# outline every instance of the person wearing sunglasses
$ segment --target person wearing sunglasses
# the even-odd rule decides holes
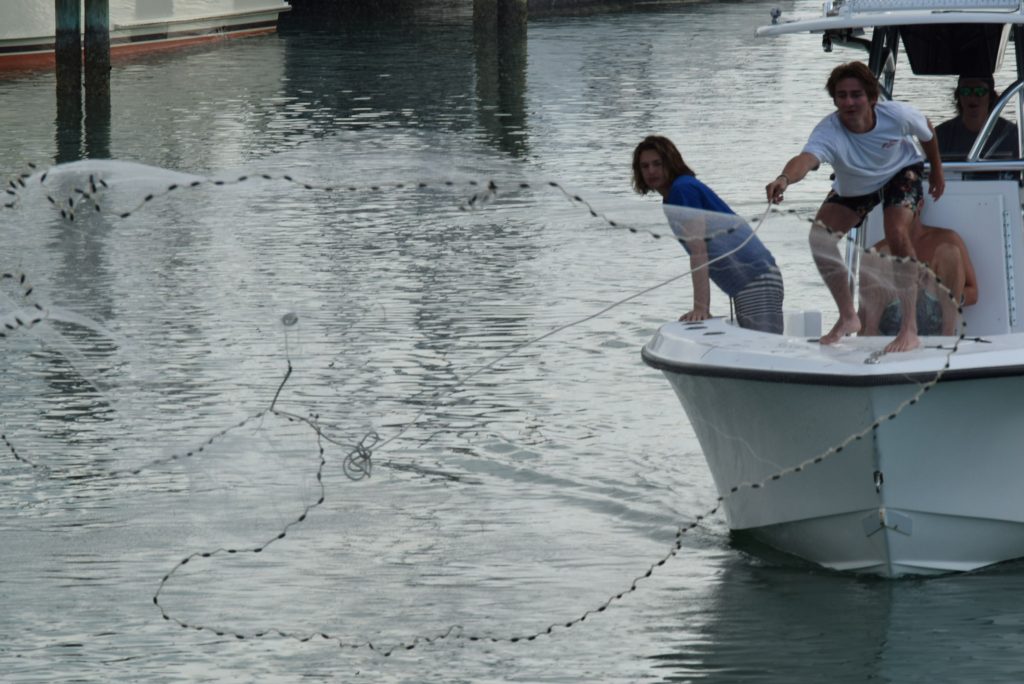
[[[957,116],[936,126],[936,131],[941,156],[947,160],[964,160],[996,104],[999,94],[995,89],[993,77],[989,75],[960,75],[952,97],[957,111]],[[980,159],[1018,159],[1018,140],[1017,127],[1009,121],[999,117],[980,155]]]

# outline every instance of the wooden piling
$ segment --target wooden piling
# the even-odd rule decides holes
[[[495,29],[497,25],[497,8],[498,0],[473,0],[473,19],[474,29],[478,35],[481,33],[485,35]]]
[[[109,0],[85,0],[85,21],[84,44],[85,66],[85,85],[87,94],[98,95],[109,94],[110,64],[110,41]]]
[[[473,0],[473,21],[475,30],[486,32],[511,32],[516,34],[525,33],[528,15],[528,0]]]
[[[477,95],[482,105],[480,112],[481,124],[499,146],[514,156],[521,156],[526,153],[527,141],[522,134],[525,126],[525,108],[527,37],[527,0],[474,0],[474,38],[476,62],[476,81]]]
[[[59,94],[72,93],[79,98],[82,85],[82,59],[81,20],[80,16],[81,0],[54,0],[55,16],[55,56],[57,89]]]
[[[80,0],[54,0],[55,18],[55,64],[56,86],[56,151],[55,158],[58,163],[74,161],[81,158],[82,134],[82,56]]]
[[[525,37],[528,15],[528,0],[497,0],[498,8],[497,17],[499,34],[512,34],[518,37]]]
[[[84,64],[85,78],[85,116],[84,120],[85,140],[85,154],[87,158],[110,158],[111,112],[110,85],[110,43],[109,0],[85,0]]]

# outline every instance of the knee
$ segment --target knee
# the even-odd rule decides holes
[[[811,227],[808,236],[808,243],[814,255],[831,254],[838,251],[838,245],[841,235],[826,227],[826,224],[816,221]]]

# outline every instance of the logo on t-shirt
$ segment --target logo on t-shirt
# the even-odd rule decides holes
[[[891,139],[883,143],[882,146],[883,149],[888,149],[899,144],[901,139],[897,138],[898,139]]]

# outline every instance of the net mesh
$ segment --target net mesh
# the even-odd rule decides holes
[[[57,484],[89,478],[123,486],[185,488],[193,499],[180,510],[219,510],[222,518],[201,523],[213,544],[194,550],[176,549],[151,598],[160,619],[184,628],[243,638],[333,639],[343,646],[390,652],[440,640],[523,642],[577,626],[632,594],[684,548],[685,535],[705,525],[731,495],[761,488],[833,457],[912,403],[940,378],[964,330],[954,268],[943,280],[922,261],[892,257],[883,247],[842,253],[846,238],[814,223],[809,238],[821,274],[847,283],[858,304],[863,337],[894,335],[902,305],[916,306],[919,334],[952,336],[949,340],[924,342],[944,349],[930,379],[908,388],[904,404],[867,416],[832,443],[753,479],[719,484],[720,497],[698,516],[671,524],[674,536],[663,552],[623,575],[601,599],[535,623],[447,624],[417,635],[394,628],[377,641],[342,627],[323,631],[300,620],[266,621],[274,607],[258,603],[242,614],[224,613],[231,596],[204,607],[202,587],[216,573],[226,586],[252,558],[272,555],[285,540],[302,535],[329,496],[346,497],[338,488],[388,472],[420,480],[427,486],[471,487],[487,474],[421,458],[417,448],[448,439],[484,453],[508,449],[504,431],[485,424],[461,403],[471,386],[496,395],[524,391],[501,383],[512,357],[519,376],[545,372],[530,360],[535,348],[570,329],[595,323],[671,283],[674,302],[695,296],[687,284],[695,273],[676,260],[703,247],[707,256],[695,268],[741,289],[754,275],[747,249],[761,240],[769,212],[753,219],[669,206],[592,202],[554,182],[519,178],[411,181],[357,186],[306,181],[296,173],[247,173],[215,178],[120,162],[86,161],[23,173],[9,181],[0,219],[17,240],[0,265],[0,346],[4,359],[3,447],[12,463]],[[373,195],[385,192],[440,193],[453,210],[448,229],[473,231],[474,221],[486,221],[489,239],[520,240],[517,226],[500,219],[542,205],[558,218],[584,216],[584,239],[606,241],[610,249],[629,250],[620,238],[631,233],[656,243],[672,274],[612,301],[554,306],[543,330],[507,342],[499,335],[466,340],[455,333],[418,349],[429,372],[443,379],[427,388],[401,374],[401,364],[374,360],[359,338],[389,319],[388,307],[364,295],[345,308],[345,323],[314,340],[302,325],[317,306],[302,296],[302,286],[276,278],[274,270],[302,264],[262,264],[258,250],[230,231],[231,220],[262,221],[264,241],[287,239],[283,229],[323,197],[368,196],[347,214],[375,211]],[[86,236],[120,226],[131,225],[133,239],[159,243],[160,249],[133,251],[140,273],[162,268],[155,255],[177,255],[164,292],[143,290],[123,269],[120,301],[97,301],[88,279],[57,281],[47,254],[62,253],[93,260]],[[365,253],[337,277],[359,288],[356,275],[368,262],[400,290],[405,273],[388,272],[388,249],[378,235],[348,235]],[[198,240],[223,241],[224,270],[189,264],[189,245]],[[542,416],[511,441],[524,456],[558,441],[545,436]],[[255,512],[236,491],[255,472],[287,474],[260,482],[268,504]],[[212,332],[219,323],[225,330],[263,326],[267,332],[242,341]],[[354,578],[315,578],[308,589],[326,601],[332,587]],[[680,315],[688,306],[680,302],[678,311],[641,314],[644,327]],[[254,288],[274,294],[258,303],[225,294]],[[55,250],[43,237],[54,224],[68,226]],[[70,289],[65,298],[34,284],[35,279]],[[350,534],[381,535],[381,529],[356,525]],[[125,311],[135,319],[131,333],[118,328]],[[344,370],[324,379],[321,359]],[[396,397],[370,393],[376,386],[389,383]],[[885,354],[881,336],[864,358]],[[337,463],[344,482],[327,475],[330,463]],[[178,294],[183,287],[196,294],[185,306]],[[444,418],[423,430],[424,416]],[[324,410],[343,397],[344,411]],[[91,263],[89,272],[103,279],[103,268]],[[414,282],[410,296],[425,296]],[[442,327],[458,326],[455,316]]]

